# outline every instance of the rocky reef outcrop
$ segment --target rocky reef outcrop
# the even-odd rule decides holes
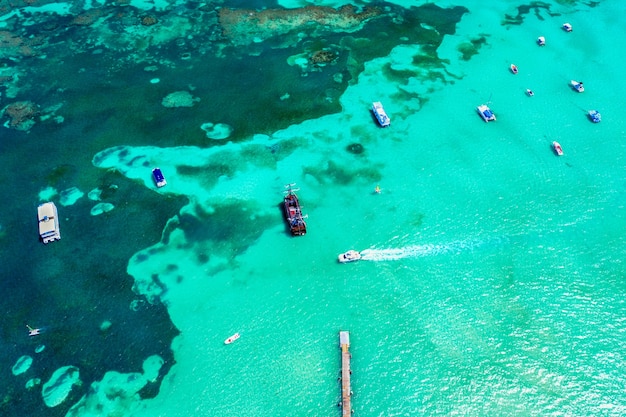
[[[25,131],[29,130],[35,123],[35,119],[40,113],[38,105],[30,101],[17,101],[9,104],[2,109],[2,116],[9,119],[7,127],[18,130]]]
[[[340,29],[347,32],[356,31],[367,21],[383,14],[382,9],[375,7],[367,7],[360,11],[350,4],[336,9],[329,7],[313,6],[291,9],[265,9],[260,11],[247,9],[233,9],[223,8],[219,10],[219,21],[225,36],[235,44],[247,44],[256,39],[267,39],[274,36],[285,34],[295,29],[301,30],[310,24],[316,24],[317,27],[322,26],[329,27],[335,30]]]

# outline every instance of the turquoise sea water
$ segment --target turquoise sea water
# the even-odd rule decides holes
[[[5,34],[2,75],[13,75],[1,88],[0,107],[22,99],[36,102],[42,111],[28,131],[3,128],[1,161],[7,169],[0,184],[8,198],[5,219],[0,219],[6,318],[1,335],[2,415],[135,416],[339,416],[339,330],[350,330],[355,416],[620,416],[626,414],[624,269],[625,139],[623,79],[626,5],[617,0],[595,2],[553,1],[536,3],[494,2],[377,3],[382,15],[349,30],[295,23],[292,31],[236,41],[223,35],[215,7],[258,8],[258,2],[207,4],[85,4],[83,9],[100,10],[100,18],[85,26],[66,24],[82,8],[37,14],[36,10],[5,10],[3,31],[43,36],[47,42],[33,58],[5,45],[16,38]],[[296,182],[308,225],[308,235],[294,239],[287,234],[280,209],[284,184]],[[37,243],[33,218],[37,203],[50,199],[58,205],[63,239],[46,246]],[[82,382],[48,384],[55,369],[76,366]],[[392,120],[390,128],[378,128],[369,110],[372,101],[381,101]],[[191,107],[165,107],[161,100],[177,91],[188,91],[194,99]],[[322,49],[337,53],[335,62],[315,69],[308,60],[310,53]],[[363,261],[339,265],[336,255],[349,249],[364,250]],[[155,165],[163,170],[169,185],[156,190],[149,173]],[[474,109],[488,102],[498,119],[484,124]],[[12,368],[24,354],[35,359],[29,369],[16,375]],[[70,391],[54,408],[44,403],[42,392],[60,396]],[[265,7],[296,9],[311,2],[289,1]],[[593,125],[585,114],[593,108],[602,112],[603,122]],[[135,24],[146,13],[159,19],[154,27]],[[28,338],[26,324],[45,329],[40,338]],[[570,79],[585,81],[581,95],[569,87]],[[558,158],[550,147],[557,139],[566,153]],[[222,341],[237,331],[242,338],[227,347]],[[338,8],[345,3],[330,1],[315,3]],[[571,34],[560,29],[565,21],[574,25]],[[545,47],[536,45],[537,36],[546,36]],[[509,71],[511,62],[520,67],[517,76]],[[93,208],[107,202],[106,213]]]

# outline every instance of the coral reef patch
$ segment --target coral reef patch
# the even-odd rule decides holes
[[[283,35],[293,30],[300,30],[307,25],[324,26],[334,30],[339,30],[347,32],[352,32],[358,30],[364,22],[383,14],[382,10],[377,7],[365,7],[362,11],[358,11],[353,5],[345,5],[338,9],[318,6],[308,6],[303,8],[287,9],[266,9],[260,10],[220,8],[219,13],[219,21],[225,36],[234,44],[245,44],[262,39]]]
[[[5,126],[16,130],[27,131],[35,124],[35,119],[39,114],[39,107],[34,103],[30,101],[19,101],[8,104],[4,107],[1,114],[9,119],[8,124],[5,124]]]

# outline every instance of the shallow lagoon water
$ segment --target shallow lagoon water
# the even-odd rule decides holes
[[[383,4],[387,14],[350,33],[304,31],[301,40],[291,34],[229,49],[227,39],[218,38],[209,47],[175,39],[217,21],[209,7],[193,12],[195,24],[172,26],[181,6],[125,9],[127,19],[154,13],[174,40],[126,54],[95,45],[104,24],[57,26],[53,39],[92,39],[75,54],[20,59],[30,67],[4,65],[27,73],[2,90],[2,107],[15,100],[32,100],[55,117],[39,120],[26,132],[4,128],[2,161],[12,176],[2,184],[10,199],[2,225],[3,286],[15,296],[2,302],[9,315],[2,333],[4,396],[3,415],[88,415],[143,415],[338,415],[338,330],[351,330],[355,413],[365,415],[623,415],[625,401],[620,367],[626,349],[623,342],[624,164],[621,68],[625,63],[619,48],[625,37],[617,18],[626,11],[619,1],[603,1],[591,6],[578,2],[548,2],[533,6],[494,2],[486,9],[476,1],[448,13],[452,23],[442,26],[440,10],[399,2]],[[31,219],[42,190],[54,197],[55,191],[101,189],[98,201],[81,197],[61,207],[63,240],[47,246],[37,244]],[[26,383],[35,377],[45,381],[63,366],[77,366],[81,380],[59,407],[45,407],[39,385],[27,390]],[[284,184],[297,182],[310,233],[301,238],[289,238],[279,208]],[[325,47],[338,51],[337,61],[305,73],[290,58]],[[170,93],[184,90],[201,99],[191,107],[167,108],[160,103]],[[378,129],[369,110],[372,101],[382,101],[393,122],[390,128]],[[336,255],[351,248],[368,251],[366,261],[339,266]],[[204,123],[231,125],[230,138],[207,139]],[[150,175],[152,166],[161,166],[169,185],[156,191]],[[34,358],[26,373],[15,376],[9,370],[23,354]],[[488,102],[498,121],[484,124],[474,107]],[[421,22],[420,36],[398,31],[403,19]],[[41,339],[28,338],[25,324],[45,327]],[[586,92],[580,95],[567,86],[571,79],[585,80]],[[592,107],[602,112],[603,122],[593,125],[585,115]],[[92,217],[89,213],[100,203],[115,208]],[[556,139],[566,154],[557,158],[549,146]],[[241,339],[226,347],[222,340],[238,331]],[[566,20],[575,28],[570,34],[560,28]],[[546,36],[546,47],[536,45],[537,36]],[[451,2],[435,2],[441,8],[460,6]],[[517,76],[509,71],[511,62],[520,67]]]

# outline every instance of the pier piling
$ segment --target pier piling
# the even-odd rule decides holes
[[[341,403],[342,407],[342,416],[345,417],[351,416],[352,412],[351,405],[351,369],[350,367],[351,355],[349,351],[350,344],[349,339],[349,331],[340,331],[339,337],[340,335],[341,361],[342,365],[341,372],[341,383],[342,399]]]

